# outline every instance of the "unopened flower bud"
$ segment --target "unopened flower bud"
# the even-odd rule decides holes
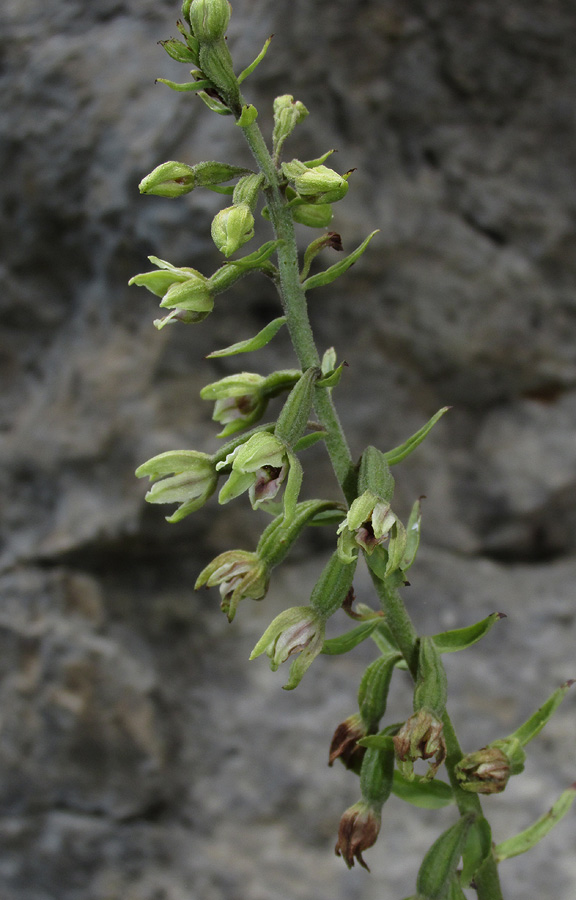
[[[406,721],[393,739],[396,756],[400,763],[399,767],[402,774],[409,779],[414,779],[414,762],[419,759],[428,760],[434,758],[434,762],[430,764],[425,777],[427,781],[433,778],[446,756],[446,747],[442,722],[428,710],[421,709]]]
[[[380,830],[381,820],[381,815],[373,809],[364,801],[360,801],[345,811],[341,819],[335,851],[336,855],[343,858],[348,868],[352,868],[356,859],[362,867],[369,870],[362,856],[363,852],[375,844]]]
[[[340,175],[333,170],[323,165],[314,166],[310,168],[298,160],[282,165],[283,172],[300,197],[311,202],[331,203],[342,199],[348,191],[347,177]]]
[[[195,188],[195,174],[193,168],[183,163],[175,161],[168,161],[158,166],[140,182],[139,189],[141,193],[173,198],[188,193]]]
[[[140,466],[136,471],[136,477],[149,477],[150,481],[156,482],[144,497],[148,503],[181,503],[175,513],[167,517],[167,521],[174,523],[201,507],[216,489],[218,476],[211,456],[201,452],[185,450],[181,451],[170,451],[157,455]]]
[[[199,575],[195,585],[195,589],[205,586],[209,588],[219,585],[221,597],[221,608],[231,622],[235,615],[238,605],[242,599],[261,600],[267,592],[270,578],[269,570],[263,560],[255,553],[239,550],[233,550],[221,554],[212,561]]]
[[[456,764],[455,773],[461,788],[469,793],[488,794],[500,793],[505,789],[511,773],[509,760],[501,749],[494,747],[485,747],[480,750],[466,755]]]
[[[284,95],[277,97],[274,101],[274,116],[273,147],[277,159],[284,142],[298,124],[304,120],[309,114],[307,109],[301,101],[294,101],[293,96],[289,95]]]
[[[243,203],[228,207],[222,210],[214,217],[211,228],[212,238],[217,248],[228,258],[254,236],[254,218],[248,204]]]
[[[187,17],[191,25],[194,36],[201,42],[214,42],[225,36],[231,15],[231,8],[227,0],[192,0],[187,11]]]

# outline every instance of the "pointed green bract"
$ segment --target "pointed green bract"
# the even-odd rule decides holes
[[[390,466],[398,464],[408,456],[426,437],[433,427],[439,420],[451,407],[446,406],[441,409],[420,429],[405,442],[397,447],[385,453],[386,458]]]
[[[511,838],[497,845],[494,852],[497,862],[525,853],[538,843],[560,822],[569,811],[576,796],[576,782],[564,791],[548,811],[528,828]]]
[[[378,616],[373,619],[362,623],[355,628],[335,638],[326,639],[322,648],[322,653],[329,655],[337,655],[349,652],[369,637],[381,621]]]
[[[400,772],[395,771],[392,789],[393,793],[401,799],[419,808],[432,809],[442,808],[455,802],[454,794],[450,785],[437,779],[430,781],[411,781],[403,777]],[[365,741],[371,741],[373,738],[366,738]]]
[[[273,320],[252,338],[237,342],[222,350],[214,351],[207,355],[207,358],[219,358],[253,351],[261,349],[269,343],[286,322],[286,317],[282,316]]]
[[[432,639],[439,653],[448,653],[455,652],[466,649],[476,643],[489,632],[495,623],[506,617],[505,614],[497,612],[490,615],[484,619],[473,625],[458,629],[448,631],[434,635]]]

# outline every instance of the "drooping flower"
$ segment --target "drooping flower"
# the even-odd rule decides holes
[[[253,508],[257,508],[262,503],[275,497],[288,474],[289,468],[288,450],[283,442],[273,434],[261,432],[254,435],[229,454],[223,462],[217,464],[216,468],[221,469],[231,464],[232,468],[231,474],[219,494],[219,502],[224,504],[248,490]]]
[[[339,553],[343,559],[350,559],[357,555],[358,547],[362,547],[369,555],[387,539],[392,528],[398,521],[396,516],[392,511],[389,503],[367,490],[353,501],[346,517],[338,528],[339,542]]]
[[[397,734],[393,739],[396,756],[399,761],[399,768],[403,775],[410,779],[414,779],[414,762],[419,759],[428,760],[434,758],[434,762],[430,763],[428,771],[424,777],[427,781],[433,778],[446,757],[446,745],[443,732],[443,724],[431,711],[423,708],[416,712],[402,725]]]
[[[344,812],[341,819],[339,827],[338,838],[335,849],[336,855],[343,858],[348,868],[352,868],[356,860],[364,868],[369,871],[368,867],[363,858],[362,853],[375,844],[380,830],[381,820],[381,815],[364,801],[359,801]]]
[[[233,550],[222,553],[211,562],[199,575],[195,585],[195,589],[205,586],[209,588],[219,585],[221,597],[221,608],[231,622],[235,615],[238,605],[242,599],[261,600],[267,592],[270,578],[270,572],[264,561],[255,553],[241,550]]]
[[[325,618],[306,605],[286,610],[274,619],[255,646],[250,656],[251,660],[265,653],[269,656],[271,671],[276,671],[281,664],[294,654],[299,654],[298,658],[291,665],[288,683],[283,687],[290,690],[297,686],[306,671],[322,649],[325,633]]]
[[[216,489],[218,477],[212,456],[201,452],[189,450],[164,452],[152,458],[140,466],[135,473],[139,478],[148,476],[151,482],[155,482],[145,496],[146,501],[150,503],[180,503],[178,510],[166,519],[172,523],[177,522],[203,505]]]
[[[462,758],[455,768],[456,776],[462,789],[469,792],[483,794],[499,793],[504,790],[511,774],[510,760],[500,748],[487,746],[478,751],[468,754]]]

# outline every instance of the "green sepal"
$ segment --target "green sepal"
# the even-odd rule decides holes
[[[329,655],[338,655],[347,653],[353,649],[369,637],[381,621],[380,616],[362,623],[353,629],[335,638],[325,639],[321,653]]]
[[[291,391],[279,415],[275,431],[276,436],[289,447],[293,447],[296,442],[304,434],[313,404],[314,391],[317,380],[321,377],[321,368],[312,366],[306,370]]]
[[[254,435],[260,433],[273,433],[275,428],[275,423],[267,423],[256,426],[250,430],[223,445],[213,454],[213,458],[215,465],[219,467],[218,471],[229,472],[231,469],[231,464],[225,465],[226,459],[236,448],[245,443]]]
[[[365,251],[373,237],[377,234],[379,230],[375,230],[350,254],[342,260],[322,272],[310,277],[304,281],[302,287],[305,292],[314,288],[327,285],[331,283],[350,268],[359,258]]]
[[[414,711],[417,712],[422,709],[431,711],[436,717],[441,718],[445,711],[447,698],[447,680],[445,670],[439,653],[432,637],[422,636],[419,641],[417,678],[414,693]]]
[[[521,726],[503,741],[517,741],[522,748],[539,733],[551,717],[554,712],[563,700],[568,689],[575,683],[575,679],[570,679],[553,692],[546,702]],[[498,742],[499,747],[503,742]],[[505,747],[501,748],[506,752]]]
[[[231,356],[243,353],[259,350],[268,344],[286,322],[286,317],[282,316],[273,320],[252,338],[237,342],[223,349],[211,352],[206,358],[210,359]]]
[[[198,53],[182,42],[174,39],[162,40],[158,42],[173,60],[183,63],[192,63],[197,66],[199,64]]]
[[[446,653],[455,652],[466,649],[477,642],[488,633],[496,622],[505,617],[505,613],[495,612],[484,619],[470,626],[441,633],[431,636],[439,653]]]
[[[437,779],[425,782],[421,781],[409,781],[399,771],[395,771],[392,789],[393,793],[401,799],[419,808],[432,809],[438,809],[450,805],[455,802],[454,794],[450,785]],[[364,742],[372,739],[366,737],[360,743],[364,746]]]
[[[198,91],[198,95],[200,98],[211,111],[224,116],[232,115],[231,109],[226,104],[207,93],[205,89],[214,89],[211,81],[203,81],[201,85],[203,89]],[[191,90],[193,88],[186,88]]]
[[[251,64],[243,70],[237,78],[238,84],[241,84],[256,68],[264,58],[266,54],[273,37],[272,34],[265,42],[261,51]]]
[[[576,796],[576,783],[574,783],[564,791],[549,810],[526,829],[513,837],[497,845],[494,851],[496,862],[516,856],[528,851],[547,835],[562,819],[569,811]]]
[[[240,115],[236,122],[239,127],[246,127],[251,125],[258,119],[258,110],[251,104],[245,104],[243,107]]]
[[[312,228],[325,228],[330,224],[333,218],[332,206],[328,203],[305,203],[299,199],[289,204],[292,216],[295,223]]]
[[[341,379],[344,367],[348,364],[344,361],[335,369],[318,380],[317,387],[330,388],[337,386]]]
[[[476,813],[469,813],[459,819],[456,823],[441,834],[426,853],[419,870],[417,878],[417,892],[425,900],[445,900],[450,884],[456,873],[459,861],[465,846],[469,830],[476,816]]]
[[[413,563],[420,543],[421,527],[421,503],[419,498],[413,505],[406,528],[406,543],[403,558],[399,567],[403,573],[407,571]]]
[[[389,655],[380,657],[372,662],[367,668],[362,678],[358,692],[358,703],[360,714],[368,732],[373,731],[377,728],[386,711],[388,692],[394,668],[402,654],[394,653]]]
[[[320,441],[326,439],[326,432],[322,429],[320,430],[316,430],[304,435],[296,441],[293,452],[298,453],[314,445]]]
[[[438,421],[451,407],[447,406],[442,408],[420,429],[410,437],[407,441],[384,454],[390,466],[398,464],[402,461],[422,442],[433,427]]]
[[[492,853],[492,837],[490,825],[484,816],[478,815],[470,827],[462,855],[462,869],[460,877],[462,887],[469,887],[479,870]]]
[[[202,80],[184,83],[177,83],[164,78],[156,78],[155,83],[161,83],[178,92],[186,92],[193,91],[197,92],[201,95],[204,90],[212,86],[210,81]],[[229,110],[227,110],[227,114],[229,114]]]
[[[360,773],[360,786],[362,798],[375,811],[379,812],[391,793],[393,781],[394,763],[394,746],[391,737],[387,737],[385,746],[367,749],[362,762]]]
[[[327,619],[341,608],[352,585],[356,564],[343,564],[339,558],[337,553],[333,553],[323,570],[311,593],[310,606],[314,612]]]

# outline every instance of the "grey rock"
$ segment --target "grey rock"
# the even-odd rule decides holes
[[[176,34],[174,3],[5,0],[0,16],[1,242],[0,561],[3,570],[0,609],[0,896],[5,900],[265,900],[400,897],[412,893],[417,863],[451,813],[421,813],[391,800],[379,846],[368,857],[374,875],[347,871],[332,852],[340,812],[357,798],[357,781],[341,769],[324,767],[333,727],[354,710],[357,684],[371,655],[365,644],[349,657],[319,660],[295,694],[281,692],[282,677],[246,657],[274,613],[305,602],[333,539],[316,531],[293,551],[264,604],[243,604],[232,627],[219,615],[217,595],[192,593],[195,576],[212,556],[233,546],[253,547],[263,522],[241,503],[223,510],[212,504],[177,526],[166,526],[158,509],[144,509],[143,486],[132,477],[138,463],[168,448],[214,449],[210,406],[197,398],[202,385],[237,369],[238,359],[205,361],[207,352],[253,334],[280,311],[268,281],[258,277],[242,280],[201,326],[155,331],[156,298],[126,284],[152,254],[211,273],[218,263],[208,228],[222,198],[195,193],[179,202],[138,196],[139,179],[164,159],[250,161],[239,132],[193,99],[153,84],[156,76],[185,80],[187,70],[168,59],[156,41]],[[454,717],[467,750],[511,730],[573,670],[574,623],[576,340],[574,201],[576,9],[569,3],[338,0],[333,3],[236,0],[229,38],[239,68],[248,64],[270,32],[276,34],[269,55],[245,87],[267,128],[274,95],[291,91],[312,113],[287,145],[287,153],[309,159],[334,146],[336,169],[357,168],[333,222],[349,251],[375,226],[382,231],[346,279],[311,294],[311,316],[321,349],[333,344],[350,365],[335,395],[356,457],[368,442],[387,448],[400,443],[443,404],[455,407],[398,472],[396,503],[402,515],[424,493],[424,547],[405,596],[421,632],[460,626],[500,609],[508,614],[479,647],[447,661]],[[530,751],[526,775],[489,803],[498,841],[538,817],[574,778],[574,699],[569,697]],[[502,868],[506,898],[574,897],[573,814],[540,848]],[[286,335],[281,332],[270,347],[240,364],[263,373],[295,364]],[[309,494],[334,494],[330,468],[320,447],[310,450]],[[409,684],[399,677],[389,713],[403,719],[411,701]],[[367,576],[358,574],[357,598],[373,603]]]

